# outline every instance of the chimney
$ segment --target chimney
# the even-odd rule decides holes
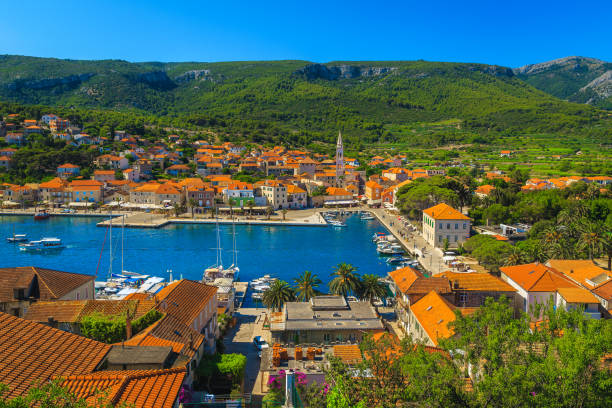
[[[54,318],[53,316],[49,316],[48,319],[48,324],[50,327],[57,328],[58,324],[58,323]]]
[[[127,316],[126,319],[126,340],[130,339],[132,336],[132,328],[130,316]]]

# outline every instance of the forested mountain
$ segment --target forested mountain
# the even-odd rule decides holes
[[[302,145],[314,140],[332,140],[338,129],[345,129],[366,143],[390,134],[387,126],[459,119],[461,128],[482,132],[556,132],[585,134],[585,128],[596,128],[601,136],[602,119],[608,129],[608,114],[586,105],[565,102],[533,87],[520,79],[508,68],[479,64],[412,61],[358,62],[335,62],[316,64],[305,61],[190,63],[132,63],[118,60],[82,61],[16,56],[0,56],[0,100],[68,107],[82,107],[123,110],[181,119],[189,124],[217,128],[258,138],[278,134]]]
[[[580,103],[587,103],[607,109],[612,109],[612,63],[590,58],[573,56],[542,63],[528,65],[514,69],[514,73],[519,77],[535,87],[559,98]]]

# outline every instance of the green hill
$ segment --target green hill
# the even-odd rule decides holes
[[[567,57],[547,62],[528,65],[515,69],[514,73],[521,79],[535,87],[559,98],[580,103],[587,103],[607,109],[612,109],[612,63],[591,58],[579,57]]]
[[[609,134],[607,114],[590,106],[565,102],[533,87],[517,77],[510,68],[480,64],[415,61],[343,62],[316,64],[305,61],[237,62],[205,63],[196,62],[174,63],[131,63],[119,60],[81,61],[17,56],[0,56],[0,100],[54,106],[111,109],[173,118],[196,126],[220,129],[256,140],[283,140],[303,144],[314,140],[331,141],[339,128],[364,142],[395,139],[389,128],[454,119],[459,119],[458,128],[475,132],[539,132],[584,133],[585,129],[598,128],[597,134]]]

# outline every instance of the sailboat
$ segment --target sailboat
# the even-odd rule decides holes
[[[236,238],[235,223],[233,218],[232,221],[232,228],[233,248],[233,252],[232,265],[228,268],[223,271],[225,276],[231,274],[234,281],[237,281],[238,279],[240,269],[237,265],[237,257]]]
[[[220,252],[222,251],[220,239],[220,231],[218,217],[218,211],[216,217],[216,232],[217,248],[216,246],[217,256],[216,263],[213,265],[206,268],[204,273],[203,280],[205,282],[213,282],[216,278],[223,277],[222,253]]]

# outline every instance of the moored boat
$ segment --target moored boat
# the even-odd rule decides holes
[[[11,243],[26,242],[28,241],[27,235],[25,234],[13,234],[13,236],[12,237],[8,237],[6,238],[7,242]]]
[[[50,217],[50,215],[47,211],[43,210],[44,211],[37,212],[34,216],[34,220],[42,220],[46,219]]]
[[[38,251],[45,250],[60,249],[64,248],[61,239],[57,238],[45,237],[40,240],[36,241],[32,241],[28,243],[20,244],[20,251]]]

